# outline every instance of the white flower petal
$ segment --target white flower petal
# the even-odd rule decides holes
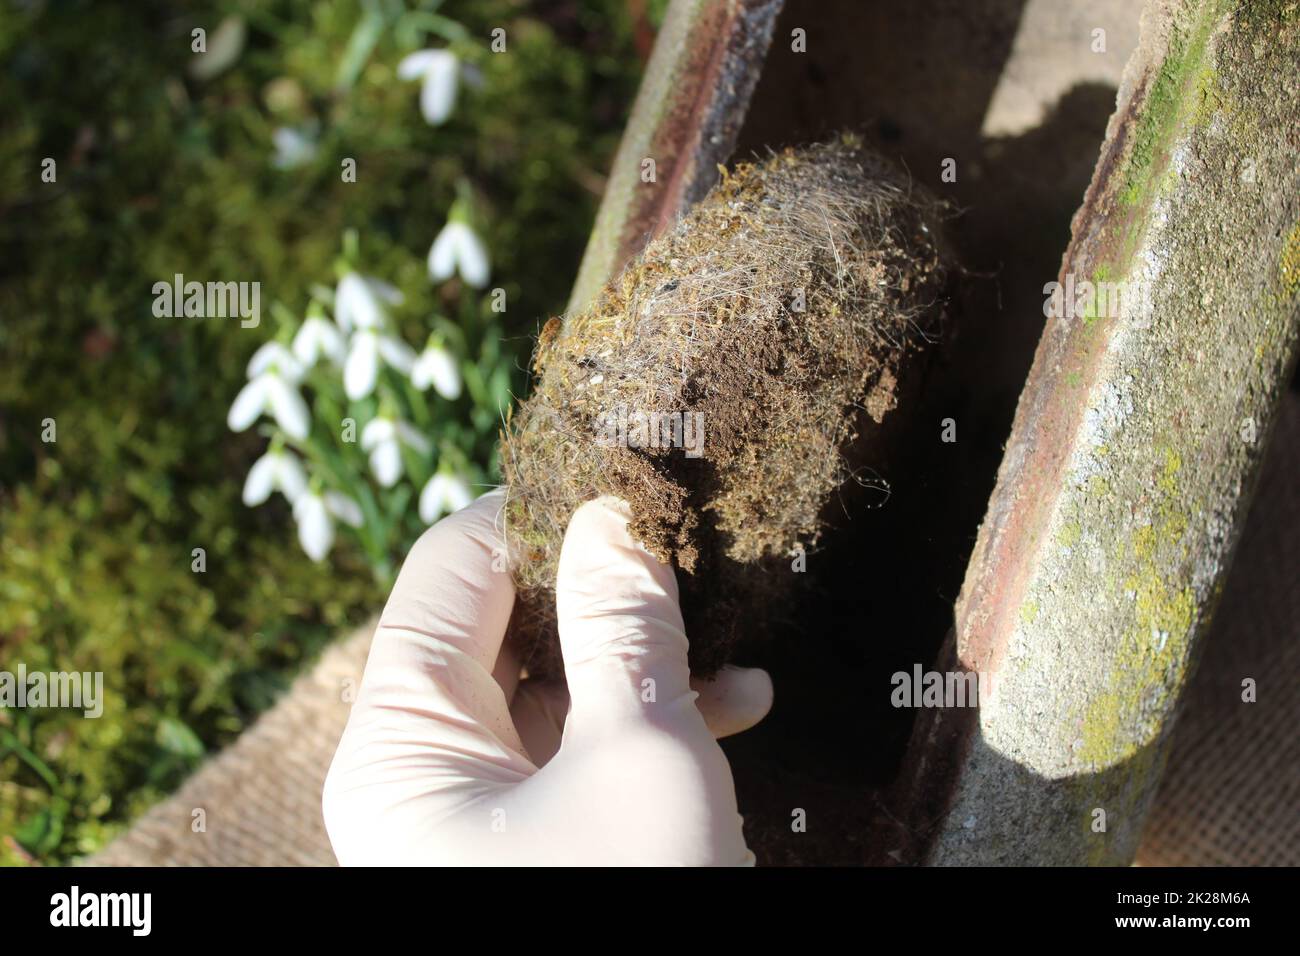
[[[358,504],[350,498],[338,492],[328,491],[325,495],[325,504],[330,513],[340,520],[354,528],[360,528],[364,521],[362,512]]]
[[[418,510],[421,520],[428,525],[432,525],[443,513],[442,508],[443,496],[442,487],[444,475],[436,474],[426,483],[421,493],[418,506]]]
[[[467,481],[459,476],[453,475],[448,478],[444,493],[444,502],[449,512],[455,512],[467,506],[475,500],[475,496]]]
[[[428,351],[419,356],[413,366],[409,377],[414,387],[421,392],[426,391],[432,382],[433,374],[427,359]]]
[[[472,229],[462,223],[457,235],[456,244],[459,271],[467,284],[475,288],[483,288],[487,283],[490,272],[489,262],[486,247]]]
[[[294,507],[294,513],[297,520],[299,540],[304,550],[313,561],[320,561],[326,556],[332,546],[334,535],[333,525],[323,500],[319,495],[306,493],[300,496]]]
[[[268,369],[273,365],[278,351],[282,346],[275,342],[266,342],[257,349],[251,357],[246,368],[247,378],[253,379]]]
[[[429,49],[412,53],[403,58],[398,65],[397,72],[399,78],[408,81],[418,79],[424,76],[440,51]]]
[[[462,381],[458,366],[453,356],[444,349],[433,347],[425,350],[412,370],[411,379],[416,388],[422,391],[426,390],[431,383],[439,395],[449,400],[455,400],[460,396],[462,389]]]
[[[323,353],[338,365],[342,365],[346,354],[345,344],[337,326],[318,317],[311,317],[306,320],[295,335],[292,346],[294,356],[302,366],[307,367],[314,365]]]
[[[455,101],[457,85],[458,64],[455,56],[447,51],[431,51],[435,56],[429,61],[423,76],[420,99],[421,112],[428,123],[436,126],[446,121],[451,114]]]
[[[234,16],[225,18],[207,38],[205,51],[198,54],[191,60],[188,71],[193,78],[200,80],[210,80],[228,69],[237,61],[245,46],[247,30],[243,17]]]
[[[283,452],[277,455],[276,468],[274,478],[276,486],[291,503],[295,503],[300,496],[305,492],[307,484],[306,473],[296,457],[291,454]]]
[[[240,432],[248,428],[262,412],[266,403],[266,378],[256,378],[245,385],[238,394],[228,413],[227,425],[232,431]]]
[[[401,306],[405,300],[404,294],[394,285],[372,277],[365,277],[365,281],[369,289],[378,299],[387,304],[395,306]]]
[[[268,453],[257,460],[250,469],[243,488],[242,499],[245,505],[251,507],[259,505],[267,500],[274,488],[279,455]]]
[[[392,419],[386,418],[375,418],[366,424],[362,431],[360,442],[362,449],[368,451],[380,443],[394,441],[397,434],[396,426]]]
[[[337,366],[342,367],[347,355],[347,345],[337,326],[327,323],[322,320],[321,343],[322,350]]]
[[[306,439],[310,429],[310,415],[307,405],[295,388],[276,375],[265,376],[267,401],[271,412],[280,428],[287,434],[299,440]]]
[[[380,485],[385,488],[393,486],[402,475],[402,464],[399,444],[395,441],[386,441],[377,445],[370,455],[370,463],[372,471]]]
[[[363,276],[353,272],[347,274],[340,280],[335,293],[335,319],[344,330],[378,328],[384,324],[385,316],[381,303],[374,291]]]
[[[462,477],[439,472],[432,477],[421,492],[418,509],[422,521],[431,525],[443,514],[455,512],[471,503],[475,497],[468,483]]]
[[[401,442],[423,455],[427,455],[431,451],[432,446],[429,440],[413,426],[406,422],[399,420],[396,424],[396,430]]]
[[[247,367],[247,375],[249,379],[255,378],[270,370],[277,369],[289,375],[299,369],[299,364],[289,350],[279,343],[272,341],[264,344],[256,350],[251,358]]]
[[[314,364],[319,354],[319,340],[312,324],[314,320],[308,319],[299,329],[293,339],[291,347],[295,358],[305,366],[310,366]]]
[[[404,342],[392,336],[380,336],[378,340],[378,348],[385,362],[390,366],[405,375],[409,374],[417,356],[411,347]]]
[[[377,336],[372,332],[359,332],[353,337],[344,367],[344,379],[345,391],[349,399],[356,401],[370,394],[374,389],[378,372],[378,355]]]
[[[450,278],[454,274],[456,266],[457,244],[456,235],[452,228],[457,223],[449,223],[439,234],[432,245],[428,257],[428,268],[431,278],[435,281],[443,281]]]

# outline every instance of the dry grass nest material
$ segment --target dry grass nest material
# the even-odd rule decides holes
[[[506,530],[519,597],[511,627],[533,672],[559,673],[553,591],[561,541],[572,513],[583,502],[608,493],[625,499],[632,509],[631,533],[658,557],[677,566],[693,670],[706,676],[725,664],[738,638],[770,621],[791,575],[792,556],[817,544],[828,500],[858,464],[843,456],[850,442],[894,407],[900,363],[935,337],[945,277],[937,234],[944,211],[852,136],[736,166],[673,230],[655,241],[582,312],[545,325],[535,355],[535,391],[509,419],[502,441],[502,466],[508,489]]]

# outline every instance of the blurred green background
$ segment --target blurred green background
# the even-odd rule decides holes
[[[663,3],[643,0],[259,0],[206,4],[161,0],[16,0],[0,5],[0,475],[0,671],[103,671],[107,706],[100,720],[67,709],[0,709],[0,864],[63,863],[96,850],[250,723],[331,638],[379,610],[384,593],[355,544],[341,540],[325,564],[312,564],[298,547],[286,502],[248,509],[239,500],[244,476],[267,442],[253,430],[232,435],[224,420],[252,352],[273,333],[272,302],[300,314],[313,283],[331,283],[344,229],[358,231],[361,267],[415,295],[410,316],[433,310],[455,316],[456,282],[440,288],[429,281],[424,258],[463,182],[473,187],[497,286],[510,296],[501,353],[515,394],[524,391],[531,335],[563,306]],[[398,27],[416,22],[460,25],[464,76],[452,119],[435,128],[419,115],[419,86],[395,76],[403,54],[445,41]],[[263,325],[243,330],[237,320],[156,318],[151,286],[179,272],[188,278],[261,281]],[[194,76],[191,29],[214,30],[232,17],[243,21],[244,37],[230,63],[213,77]],[[291,168],[276,165],[275,129],[296,129],[316,143],[315,156]],[[506,28],[508,53],[489,53],[490,32]],[[191,571],[191,548],[206,548],[207,571]],[[340,178],[343,157],[357,159],[357,182]],[[45,157],[57,160],[57,181],[40,180]],[[44,419],[57,422],[57,443],[41,442]],[[419,349],[421,328],[406,336]]]

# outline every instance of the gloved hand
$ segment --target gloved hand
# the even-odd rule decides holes
[[[356,701],[326,781],[323,813],[335,852],[342,864],[650,864],[733,865],[754,862],[743,838],[730,768],[715,738],[751,727],[771,708],[772,684],[764,671],[729,667],[711,682],[691,681],[675,574],[629,537],[626,505],[610,497],[587,503],[575,513],[564,539],[557,578],[557,612],[568,690],[519,680],[519,664],[502,641],[515,596],[504,558],[500,513],[505,497],[493,492],[433,527],[412,548],[380,621]]]

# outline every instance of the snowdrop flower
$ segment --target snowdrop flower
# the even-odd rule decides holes
[[[404,80],[422,80],[420,103],[422,114],[430,125],[440,125],[449,118],[454,104],[457,89],[458,63],[456,56],[448,50],[428,49],[409,54],[398,65],[398,77]]]
[[[363,429],[360,443],[363,450],[370,452],[369,460],[372,471],[381,486],[386,488],[394,485],[401,476],[403,468],[400,446],[406,445],[421,455],[427,455],[431,450],[431,443],[409,423],[390,417],[381,417],[371,420]]]
[[[462,380],[455,358],[445,348],[431,343],[416,360],[411,370],[411,381],[415,388],[423,392],[432,385],[438,394],[448,400],[454,400],[460,396],[462,389]]]
[[[471,503],[476,498],[466,480],[458,475],[439,472],[427,482],[420,495],[418,510],[421,520],[430,526],[443,515],[455,512]]]
[[[272,164],[278,169],[293,169],[309,163],[315,158],[318,148],[314,139],[303,131],[292,127],[277,127],[272,134],[272,142],[275,148],[275,154],[272,159]]]
[[[247,371],[250,380],[239,393],[229,411],[228,424],[232,431],[239,432],[245,430],[264,412],[269,412],[283,431],[292,437],[301,440],[307,437],[310,425],[308,407],[296,389],[304,370],[288,349],[276,342],[268,342],[256,351],[250,361]]]
[[[404,375],[410,375],[416,360],[416,355],[409,345],[393,336],[381,333],[373,329],[361,329],[354,334],[349,343],[344,365],[344,381],[345,391],[349,399],[355,401],[365,397],[373,391],[377,379],[381,361]]]
[[[466,283],[475,288],[483,288],[488,281],[490,268],[486,247],[470,227],[462,221],[452,219],[446,224],[433,243],[428,256],[428,270],[433,281],[444,281],[458,271]]]
[[[206,36],[205,49],[192,59],[188,68],[189,74],[196,79],[204,81],[212,79],[229,69],[238,59],[244,49],[247,37],[247,27],[242,17],[235,16],[224,19],[210,35]]]
[[[307,483],[305,471],[296,456],[274,446],[255,462],[247,476],[242,495],[243,504],[252,507],[264,503],[274,491],[279,491],[293,504],[304,491]]]
[[[361,510],[354,500],[331,490],[321,494],[313,490],[303,492],[294,503],[293,510],[298,526],[299,541],[307,555],[314,561],[320,561],[327,555],[332,546],[334,538],[334,518],[354,527],[360,527],[363,522]]]
[[[378,329],[386,324],[388,319],[387,306],[401,305],[404,300],[402,293],[391,284],[350,271],[339,281],[335,294],[334,316],[339,326],[346,331],[357,329]]]
[[[314,366],[322,354],[328,356],[336,365],[343,366],[347,353],[343,337],[336,325],[319,316],[309,316],[297,332],[292,343],[292,349],[295,357],[305,369]]]

